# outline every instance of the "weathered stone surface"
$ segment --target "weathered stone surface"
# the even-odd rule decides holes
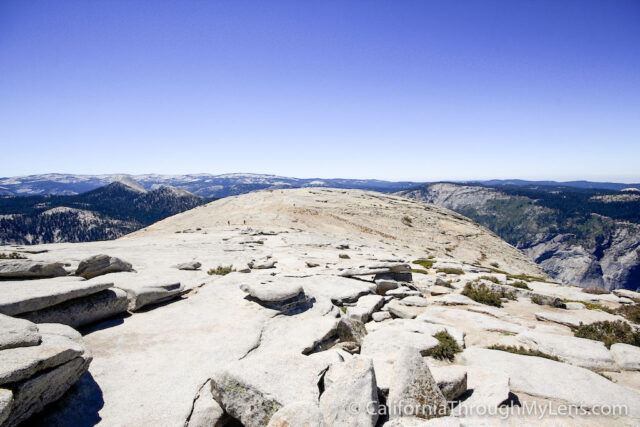
[[[43,335],[41,344],[37,346],[23,347],[4,350],[0,352],[0,385],[22,381],[31,377],[38,372],[63,364],[76,357],[83,355],[85,351],[85,347],[72,340],[65,337],[54,335]]]
[[[360,346],[364,338],[367,334],[367,331],[363,323],[358,320],[349,318],[341,318],[338,323],[336,332],[340,340],[344,342],[353,342]]]
[[[394,367],[394,376],[390,384],[387,402],[389,409],[389,415],[391,419],[404,416],[414,416],[427,419],[440,417],[448,414],[447,402],[432,375],[426,361],[415,347],[405,347],[400,352]]]
[[[610,350],[612,356],[620,368],[624,370],[633,370],[640,371],[640,347],[622,343],[618,343],[611,345]]]
[[[567,310],[582,310],[586,309],[586,307],[583,303],[577,302],[566,302],[565,305]]]
[[[431,367],[431,372],[438,386],[447,400],[452,401],[467,391],[467,368],[460,366],[438,366],[436,367]]]
[[[178,282],[172,283],[158,284],[151,286],[130,286],[122,285],[118,287],[127,293],[128,301],[128,309],[131,311],[137,311],[144,307],[152,304],[156,304],[178,298],[184,291],[184,287]]]
[[[87,279],[114,272],[133,271],[132,265],[129,263],[118,258],[102,254],[100,254],[85,259],[80,262],[75,273],[76,275]]]
[[[518,334],[516,338],[520,341],[544,353],[555,356],[564,361],[580,367],[596,370],[617,370],[616,363],[607,349],[602,342],[569,336],[565,336],[527,331]]]
[[[422,293],[414,289],[412,289],[407,286],[403,285],[395,289],[387,291],[385,295],[387,296],[391,296],[400,299],[409,296],[420,296],[421,294]]]
[[[24,313],[38,310],[58,304],[65,301],[96,293],[112,287],[112,283],[104,282],[95,282],[89,283],[84,281],[65,278],[59,279],[50,279],[22,282],[0,282],[0,313],[12,316]]]
[[[433,286],[430,290],[430,294],[433,296],[437,296],[449,294],[454,291],[453,290],[453,289],[443,286]]]
[[[327,425],[374,427],[379,416],[375,412],[371,413],[367,408],[377,408],[378,399],[376,381],[372,363],[370,359],[359,356],[355,356],[344,362],[332,364],[324,376],[324,392],[320,397],[319,406]]]
[[[11,390],[5,389],[0,388],[0,425],[4,425],[5,420],[7,419],[10,413],[13,402],[13,393]]]
[[[306,356],[291,354],[285,354],[281,352],[262,352],[232,363],[217,371],[212,378],[212,394],[227,413],[247,427],[255,427],[267,425],[274,414],[282,407],[298,401],[319,401],[318,379],[331,363],[340,362],[341,358],[334,352],[322,352]]]
[[[293,427],[297,426],[312,427],[325,427],[326,425],[317,403],[310,401],[301,401],[292,403],[281,408],[272,416],[267,427]]]
[[[409,296],[400,300],[400,304],[408,306],[425,307],[428,305],[428,301],[424,298],[420,296]]]
[[[452,305],[450,306],[461,305],[477,305],[478,303],[471,299],[463,295],[455,293],[452,293],[440,296],[432,300],[435,304],[439,304],[447,306]]]
[[[483,408],[487,410],[499,407],[502,404],[509,399],[509,395],[511,391],[509,384],[509,377],[504,371],[497,369],[491,369],[475,366],[467,366],[467,387],[471,394],[456,407],[452,410],[452,415],[463,414],[465,410],[471,413],[474,409]]]
[[[440,307],[430,306],[416,319],[431,323],[457,326],[466,330],[472,329],[501,332],[518,333],[526,329],[519,325],[501,320],[485,314],[470,312],[465,310]]]
[[[379,295],[364,295],[358,299],[357,306],[347,307],[346,315],[350,318],[360,321],[364,323],[368,322],[372,313],[379,309],[384,303],[384,298]]]
[[[361,348],[361,355],[372,358],[374,365],[378,387],[383,390],[388,389],[395,372],[394,365],[401,351],[404,347],[411,346],[417,349],[424,355],[439,344],[438,340],[432,336],[421,331],[411,330],[400,324],[388,324],[386,322],[381,324],[381,328],[370,332],[365,336]]]
[[[390,280],[380,279],[375,281],[376,285],[376,292],[380,295],[385,295],[386,293],[387,292],[391,290],[396,289],[400,286],[400,282],[394,280]]]
[[[199,262],[195,261],[194,261],[183,263],[176,265],[176,268],[180,270],[191,271],[197,270],[203,265]]]
[[[306,294],[315,298],[316,300],[327,299],[338,305],[355,302],[364,295],[375,292],[375,284],[342,277],[317,275],[299,279],[296,282],[300,284],[304,289]]]
[[[127,295],[125,291],[117,288],[112,288],[84,297],[66,301],[57,305],[40,310],[21,314],[20,316],[35,323],[61,323],[77,329],[116,316],[121,315],[127,311],[128,303]]]
[[[270,258],[263,258],[265,259],[253,260],[248,263],[249,268],[258,270],[263,269],[268,269],[275,268],[276,261]]]
[[[87,370],[92,359],[89,355],[74,358],[60,365],[56,366],[52,369],[40,372],[24,381],[18,383],[13,386],[14,396],[14,400],[11,411],[9,416],[3,425],[10,426],[14,426],[25,420],[32,415],[42,410],[46,405],[59,399]]]
[[[392,315],[404,319],[411,319],[415,318],[424,311],[425,307],[408,306],[403,304],[398,300],[392,300],[385,306]]]
[[[576,328],[580,326],[580,324],[589,324],[601,321],[609,321],[624,320],[622,317],[613,315],[599,310],[578,310],[564,311],[559,310],[552,312],[544,312],[534,313],[537,320],[544,321],[548,321]]]
[[[626,289],[616,289],[612,291],[616,296],[621,297],[640,300],[640,292],[638,292]]]
[[[31,322],[22,319],[18,319],[8,316],[0,314],[0,350],[21,347],[34,346],[40,344],[41,340],[41,337],[37,326]]]
[[[30,279],[47,278],[62,276],[65,276],[69,273],[63,268],[63,263],[51,263],[39,262],[28,260],[17,259],[15,260],[0,260],[0,278],[18,280]]]
[[[468,366],[479,367],[497,371],[503,371],[509,376],[511,389],[515,392],[521,392],[548,399],[561,400],[587,408],[605,405],[627,405],[630,416],[636,417],[640,416],[640,394],[624,387],[620,386],[589,370],[579,367],[538,357],[524,356],[496,350],[492,350],[475,347],[471,347],[464,350],[461,360]]]
[[[222,427],[226,417],[222,408],[215,400],[213,397],[211,389],[211,380],[207,380],[198,391],[194,399],[192,410],[185,423],[185,427]]]
[[[387,319],[391,319],[391,314],[388,312],[376,312],[372,314],[372,319],[377,322],[381,322]]]

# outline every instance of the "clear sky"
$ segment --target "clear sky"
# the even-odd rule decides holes
[[[115,0],[55,1],[0,0],[0,176],[56,172],[81,173],[203,173],[250,172],[302,177],[370,178],[423,181],[498,178],[640,181],[640,0],[430,1],[241,1]]]

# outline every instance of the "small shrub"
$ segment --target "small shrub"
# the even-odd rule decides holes
[[[609,291],[603,288],[596,286],[590,286],[592,287],[587,287],[582,289],[582,292],[597,295],[607,294],[611,293]]]
[[[454,359],[456,353],[463,351],[461,348],[452,336],[446,331],[442,331],[435,334],[434,337],[439,340],[439,344],[429,352],[429,355],[437,359],[443,360],[446,359],[450,361]]]
[[[480,279],[481,279],[493,282],[493,283],[500,284],[500,280],[493,276],[481,276]]]
[[[441,273],[451,274],[462,275],[466,273],[463,270],[455,268],[441,268],[436,270],[437,273],[443,272]]]
[[[424,274],[428,275],[430,273],[426,270],[422,269],[411,269],[412,274],[413,273]]]
[[[632,305],[624,305],[617,310],[617,314],[624,316],[628,320],[636,324],[640,324],[640,302],[636,302],[636,304]]]
[[[229,266],[219,266],[214,269],[214,268],[208,270],[207,273],[209,275],[225,275],[235,271],[231,265]]]
[[[522,355],[540,357],[556,361],[561,361],[556,357],[537,350],[530,350],[525,348],[521,346],[519,347],[513,346],[495,345],[488,348],[490,349],[497,350]]]
[[[347,310],[345,306],[340,306],[340,311],[341,309],[342,313],[346,313]]]
[[[350,259],[350,256],[347,254],[339,254],[339,258],[342,259]]]
[[[412,225],[412,220],[409,216],[405,216],[402,218],[402,222],[403,224],[411,227]]]
[[[16,252],[12,252],[8,254],[6,253],[0,253],[0,259],[27,259],[27,257],[20,254]]]
[[[531,296],[531,302],[536,304],[539,305],[544,305],[544,299],[540,296],[536,294],[535,294]]]
[[[523,289],[530,290],[530,289],[526,283],[522,281],[514,281],[516,282],[508,283],[507,284],[507,285],[518,288]]]
[[[432,268],[435,262],[436,261],[430,260],[421,259],[411,262],[414,264],[422,266],[423,268],[428,270],[428,269]]]
[[[439,286],[448,287],[446,288],[454,289],[454,286],[452,285],[452,281],[448,280],[450,281],[445,281],[440,283]]]
[[[574,336],[603,342],[607,348],[616,343],[624,343],[640,347],[640,331],[637,331],[624,321],[619,320],[617,321],[607,321],[597,322],[587,325],[581,324],[574,332]]]
[[[599,304],[583,301],[565,299],[564,301],[565,303],[574,302],[580,303],[584,305],[588,310],[599,310],[607,312],[615,315],[615,311]]]
[[[461,294],[468,297],[477,302],[487,305],[498,307],[502,307],[501,293],[494,291],[490,289],[486,286],[481,284],[481,285],[474,286],[472,283],[467,283],[464,288]]]
[[[511,280],[517,280],[530,282],[531,281],[544,282],[549,283],[548,281],[540,277],[527,275],[523,274],[519,274],[515,275],[511,274],[507,274],[507,278]]]

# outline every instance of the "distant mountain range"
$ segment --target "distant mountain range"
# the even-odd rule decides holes
[[[167,217],[193,208],[211,200],[171,187],[164,187],[149,191],[144,190],[134,181],[125,179],[79,195],[50,195],[19,197],[0,197],[0,244],[31,244],[65,242],[78,242],[113,239],[144,227]]]
[[[203,197],[214,197],[218,198],[241,194],[251,191],[269,188],[296,188],[309,186],[359,189],[386,192],[395,192],[425,183],[424,182],[342,179],[296,178],[272,175],[235,173],[222,175],[202,174],[174,175],[150,174],[129,176],[116,174],[100,175],[48,174],[0,178],[0,195],[18,196],[41,195],[51,194],[56,195],[77,195],[107,185],[113,181],[136,182],[145,190],[153,190],[165,186],[170,186],[188,191]],[[493,180],[489,181],[476,181],[480,184],[493,186],[524,185],[576,187],[580,188],[597,188],[619,190],[629,187],[640,189],[640,184],[603,183],[583,181],[564,182],[546,181]]]
[[[535,183],[523,185],[513,183],[491,186],[475,184],[438,183],[420,186],[397,193],[404,196],[436,204],[453,210],[485,226],[508,242],[520,249],[543,268],[551,276],[567,284],[582,286],[599,286],[611,289],[624,287],[635,290],[640,287],[640,190],[620,191]]]

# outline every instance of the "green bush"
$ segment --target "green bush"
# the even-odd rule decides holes
[[[499,279],[493,276],[481,276],[480,279],[481,279],[493,282],[493,283],[500,284],[500,283]]]
[[[446,331],[442,331],[435,334],[434,336],[439,342],[438,346],[430,350],[429,355],[437,359],[443,360],[446,359],[450,361],[454,359],[456,353],[463,351],[461,348],[452,336]]]
[[[411,262],[414,264],[422,266],[423,268],[428,270],[428,269],[432,268],[435,262],[436,261],[425,259],[421,259]]]
[[[466,273],[463,270],[455,268],[441,268],[436,270],[437,273],[443,272],[441,273],[451,274],[462,275]]]
[[[213,275],[225,275],[235,271],[231,265],[229,266],[219,266],[214,269],[214,268],[208,270],[206,274]]]
[[[587,325],[581,324],[574,332],[574,336],[603,342],[607,348],[616,343],[624,343],[640,347],[640,332],[631,327],[628,323],[619,320],[617,321],[607,321],[597,322]]]
[[[402,219],[402,223],[408,226],[412,226],[412,219],[408,216],[404,216]]]
[[[423,274],[427,274],[428,276],[429,272],[426,270],[422,269],[411,269],[411,272],[414,273]]]
[[[490,349],[503,351],[521,355],[530,356],[540,357],[556,361],[561,361],[556,357],[537,350],[530,350],[525,348],[521,346],[520,347],[512,346],[494,345],[488,348]]]
[[[20,254],[16,252],[12,252],[8,254],[6,253],[0,253],[0,259],[27,259],[27,257]]]
[[[350,259],[350,256],[347,254],[339,254],[339,258],[342,259]]]
[[[640,324],[640,301],[638,301],[633,305],[624,305],[617,310],[617,313],[623,316],[628,320],[636,324]]]
[[[501,294],[500,292],[493,291],[483,284],[474,286],[472,283],[467,283],[464,288],[461,294],[468,297],[477,302],[487,305],[498,307],[502,307]]]
[[[514,281],[516,282],[508,283],[507,284],[507,285],[518,288],[523,289],[530,290],[530,289],[526,283],[522,281]]]

